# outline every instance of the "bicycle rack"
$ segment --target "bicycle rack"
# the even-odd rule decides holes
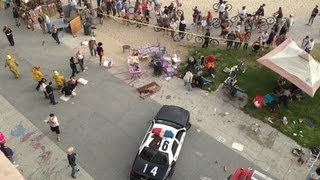
[[[309,160],[308,158],[306,165],[307,163],[308,170],[310,171],[313,166],[318,159],[319,159],[320,153],[320,152],[317,154],[313,154],[311,151],[310,153]]]

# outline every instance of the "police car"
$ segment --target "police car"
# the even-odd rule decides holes
[[[159,111],[153,120],[144,138],[137,154],[130,173],[130,180],[168,180],[172,175],[174,171],[175,165],[179,155],[186,135],[186,131],[192,126],[189,122],[190,116],[190,112],[180,107],[169,105],[164,105]]]

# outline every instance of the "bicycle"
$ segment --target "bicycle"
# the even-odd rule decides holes
[[[176,42],[180,42],[185,36],[188,41],[189,41],[193,38],[193,34],[189,31],[191,29],[186,29],[186,31],[182,34],[179,32],[178,34],[174,35],[173,40]]]
[[[220,7],[220,3],[214,3],[213,5],[213,9],[216,11],[218,11],[219,7]],[[232,5],[230,4],[225,4],[225,6],[226,6],[228,11],[231,11],[232,7]],[[225,3],[228,1],[224,1]]]
[[[215,47],[219,45],[219,41],[216,39],[210,37],[209,42],[209,46],[211,46]],[[203,44],[205,40],[205,37],[203,36],[196,36],[195,38],[195,42],[199,44]]]
[[[221,19],[219,18],[213,18],[212,25],[214,28],[220,28],[221,26]],[[228,20],[229,26],[230,28],[233,24],[234,23],[230,20]]]
[[[266,22],[270,25],[272,25],[276,22],[276,18],[274,15],[271,17],[266,18]],[[279,25],[281,25],[288,21],[290,19],[288,17],[284,17],[284,19],[283,17],[280,23],[282,23]]]
[[[246,68],[247,68],[243,61],[239,61],[238,59],[239,63],[240,64],[230,67],[231,68],[225,67],[223,70],[223,72],[227,73],[230,76],[228,77],[235,78],[237,74],[244,74],[246,72]]]
[[[147,26],[149,23],[146,19],[145,17],[141,17],[141,18],[139,21],[134,15],[130,15],[132,16],[129,16],[129,21],[130,19],[129,24],[134,25],[139,24],[145,26]]]

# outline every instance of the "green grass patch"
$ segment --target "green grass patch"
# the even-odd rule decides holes
[[[258,63],[255,61],[270,51],[271,49],[266,50],[255,53],[251,52],[252,48],[250,46],[247,50],[241,49],[235,49],[227,50],[225,46],[221,47],[204,49],[197,47],[192,47],[187,58],[191,56],[197,58],[201,56],[213,55],[217,58],[215,72],[216,77],[211,85],[205,88],[210,91],[213,91],[229,76],[222,71],[226,67],[231,67],[240,63],[237,60],[244,61],[247,67],[247,71],[243,74],[237,75],[238,84],[247,94],[249,98],[249,102],[243,109],[244,112],[264,122],[267,122],[267,118],[273,115],[268,108],[256,109],[252,103],[253,98],[257,95],[265,95],[272,92],[277,82],[279,75]],[[312,147],[320,145],[320,92],[318,91],[312,99],[307,94],[305,99],[301,101],[289,101],[289,109],[284,108],[283,104],[280,105],[279,111],[272,120],[273,124],[269,124],[305,147]],[[182,79],[186,71],[186,60],[179,67],[179,75]],[[299,119],[307,118],[313,121],[315,127],[312,128],[306,125],[304,122],[300,123]],[[320,57],[320,44],[317,44],[312,53],[315,58]],[[212,79],[206,69],[202,69],[205,78]],[[289,122],[287,125],[284,125],[281,120],[283,116],[286,116]]]

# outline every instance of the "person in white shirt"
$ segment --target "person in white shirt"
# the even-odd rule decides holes
[[[223,18],[222,17],[225,11],[225,6],[226,8],[225,3],[224,1],[220,4],[219,9],[219,18]]]
[[[309,54],[310,54],[314,46],[314,40],[312,37],[306,47],[305,51]]]
[[[189,71],[188,70],[183,78],[185,87],[186,86],[187,86],[187,90],[190,91],[192,91],[192,84],[193,76],[192,72]]]
[[[57,139],[60,143],[61,140],[60,135],[59,123],[57,117],[52,113],[50,113],[49,116],[48,120],[45,120],[45,122],[46,122],[51,125],[50,126],[51,131],[56,133],[57,135]]]
[[[293,15],[291,14],[289,15],[288,24],[288,32],[289,30],[294,23]]]
[[[267,31],[263,31],[260,37],[261,39],[262,45],[264,46],[269,38],[269,33],[268,35]]]
[[[44,14],[45,22],[49,35],[51,32],[51,22],[49,17],[47,16],[49,15]]]
[[[78,61],[78,65],[79,64],[82,71],[85,72],[84,63],[84,55],[83,54],[79,49],[76,54],[76,57]]]
[[[240,11],[239,10],[239,14],[241,25],[242,23],[246,17],[247,15],[246,5],[245,7],[244,5]]]
[[[171,21],[169,25],[171,30],[171,36],[173,39],[176,30],[177,28],[177,24],[174,19],[171,19]]]

